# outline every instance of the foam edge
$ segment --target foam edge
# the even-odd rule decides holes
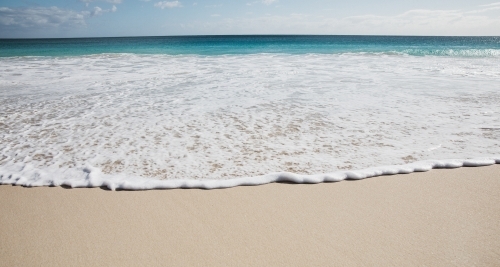
[[[115,175],[103,174],[100,169],[87,165],[79,168],[51,171],[37,169],[27,164],[0,166],[0,185],[15,185],[28,187],[47,186],[64,186],[75,188],[105,187],[111,190],[142,190],[165,189],[219,189],[240,186],[254,186],[277,182],[301,184],[311,184],[327,182],[337,182],[345,180],[358,180],[386,175],[405,174],[416,172],[424,172],[434,169],[447,169],[463,167],[476,167],[500,164],[500,156],[470,159],[429,160],[414,162],[410,164],[383,166],[351,171],[341,171],[330,173],[311,175],[302,175],[288,172],[272,173],[266,175],[222,180],[204,180],[186,179],[158,180],[150,178],[127,176],[119,174]]]

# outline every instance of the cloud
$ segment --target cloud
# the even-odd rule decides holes
[[[473,10],[465,13],[471,14],[478,13],[482,13],[500,9],[500,3],[493,3],[495,4],[484,5],[480,6],[484,8],[481,9],[475,10]]]
[[[183,7],[179,1],[170,1],[172,2],[166,1],[162,1],[154,4],[155,7],[158,7],[162,9],[167,8]]]
[[[114,4],[120,4],[124,1],[122,0],[81,0],[79,1],[85,3],[88,8],[89,4],[89,3],[96,2],[96,1],[100,1],[109,3]],[[148,1],[150,0],[146,0]]]
[[[262,0],[261,2],[266,5],[271,5],[273,3],[279,1],[277,0]]]
[[[120,4],[124,1],[122,0],[81,0],[79,1],[87,4],[93,2],[100,1],[109,3],[114,4]]]
[[[91,17],[98,16],[99,16],[105,13],[114,12],[118,11],[117,10],[117,8],[114,4],[113,7],[110,9],[103,9],[97,6],[93,8],[95,9],[89,13]],[[85,11],[84,14],[86,14]]]
[[[97,6],[93,8],[95,9],[91,12],[91,16],[97,16],[102,14],[103,12],[102,8],[101,8]]]
[[[251,6],[257,4],[261,4],[270,5],[274,3],[278,2],[278,0],[259,0],[261,1],[247,2],[246,4],[247,6]]]
[[[4,38],[21,37],[30,37],[39,36],[46,37],[61,30],[68,32],[86,26],[86,20],[90,18],[102,15],[109,12],[116,12],[117,8],[114,4],[111,9],[103,9],[97,6],[90,11],[83,11],[79,12],[72,10],[64,9],[56,7],[43,7],[21,8],[16,8],[0,7],[0,37]]]
[[[395,16],[381,16],[371,15],[347,17],[334,24],[338,27],[344,27],[353,31],[360,32],[370,29],[370,32],[374,34],[393,34],[404,35],[408,34],[417,35],[488,35],[500,33],[500,28],[497,28],[493,25],[500,25],[500,16],[490,16],[477,14],[482,10],[472,10],[468,11],[454,10],[411,10]]]
[[[486,7],[479,6],[475,9],[463,10],[410,10],[397,15],[389,16],[382,16],[372,14],[339,18],[304,14],[298,14],[234,18],[221,18],[215,21],[194,22],[183,26],[185,30],[191,30],[190,34],[238,34],[242,33],[251,34],[338,34],[371,35],[478,35],[500,35],[500,15],[496,12],[485,13],[481,11]],[[500,5],[491,5],[485,8],[495,8]]]
[[[14,8],[0,7],[0,28],[4,28],[5,30],[12,29],[34,28],[35,29],[66,27],[85,26],[85,18],[88,14],[88,12],[77,12],[70,10],[61,9],[57,7],[46,7],[24,8]]]
[[[487,4],[483,5],[479,5],[482,7],[487,7],[500,6],[500,2],[496,2],[496,3]]]

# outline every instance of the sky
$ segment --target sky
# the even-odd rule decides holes
[[[266,34],[329,34],[352,35],[474,35],[500,36],[500,2],[484,0],[312,0],[305,1],[289,0],[209,0],[205,1],[195,0],[60,0],[0,0],[0,38],[40,38],[85,37],[146,36],[186,35]]]

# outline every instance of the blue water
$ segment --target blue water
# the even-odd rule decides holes
[[[190,37],[160,37],[0,40],[0,173],[0,183],[33,186],[64,185],[74,187],[101,187],[143,190],[157,188],[222,188],[240,185],[255,185],[278,181],[305,183],[361,179],[378,175],[424,171],[434,168],[489,165],[500,162],[500,37],[313,36],[194,36]]]
[[[251,36],[186,36],[152,37],[93,38],[51,39],[0,39],[0,57],[25,56],[73,56],[109,53],[162,54],[175,55],[217,55],[269,53],[300,54],[316,53],[321,54],[356,53],[372,53],[405,54],[417,56],[433,55],[438,56],[483,57],[500,56],[500,37],[430,37],[408,36],[321,36],[299,35],[259,36],[253,35]]]

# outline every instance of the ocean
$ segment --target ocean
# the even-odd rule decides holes
[[[0,39],[0,57],[31,56],[50,56],[54,57],[94,55],[99,54],[116,54],[129,53],[133,54],[192,55],[217,56],[224,55],[277,54],[291,54],[295,55],[312,54],[378,53],[392,55],[401,55],[424,56],[430,55],[439,56],[484,57],[500,57],[500,37],[428,37],[406,36],[336,36],[292,35],[253,35],[243,36],[192,36],[93,38],[55,39]]]
[[[113,189],[198,188],[217,188],[278,182],[315,183],[367,178],[380,175],[500,163],[500,37],[320,36],[187,36],[183,37],[150,37],[51,39],[0,39],[0,183],[29,186],[64,185],[74,187],[104,186]]]

